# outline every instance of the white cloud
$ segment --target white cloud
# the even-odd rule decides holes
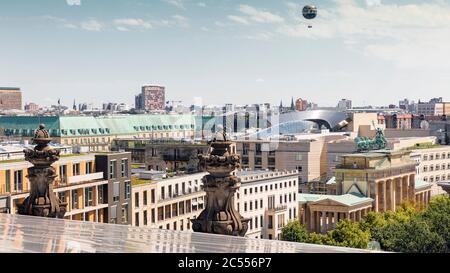
[[[279,23],[284,22],[284,18],[281,17],[268,11],[264,10],[257,9],[251,6],[243,4],[239,6],[239,11],[247,16],[248,16],[249,19],[258,23]]]
[[[151,23],[139,18],[121,18],[123,19],[118,19],[114,20],[114,24],[115,24],[117,29],[121,31],[128,31],[131,29],[129,28],[138,29],[149,29],[153,28],[153,27]]]
[[[246,18],[239,16],[232,15],[228,15],[227,18],[232,21],[238,23],[246,25],[250,24],[249,23],[249,22]]]
[[[94,19],[90,19],[90,20],[85,21],[80,24],[81,28],[88,31],[95,31],[97,32],[102,30],[103,28],[103,24],[98,21]]]
[[[258,78],[257,80],[256,78],[256,82],[261,83],[266,81],[262,78]]]
[[[82,2],[81,4],[81,0],[66,0],[67,5],[72,6],[81,6]]]
[[[203,2],[199,2],[198,1],[197,6],[202,7],[206,7],[206,4]]]
[[[183,2],[183,0],[164,0],[164,2],[165,2],[180,9],[185,9]]]

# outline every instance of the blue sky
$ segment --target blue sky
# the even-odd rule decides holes
[[[133,102],[142,84],[158,84],[166,86],[168,100],[181,100],[188,104],[200,99],[206,104],[238,103],[290,102],[291,96],[305,98],[325,106],[334,106],[340,98],[351,98],[356,105],[395,103],[403,97],[425,100],[435,96],[442,96],[447,100],[450,89],[450,1],[360,0],[318,1],[270,0],[236,1],[230,0],[39,0],[0,0],[0,86],[17,86],[22,88],[25,101],[44,104],[56,103],[60,96],[64,104],[71,104],[75,98],[80,102]],[[313,28],[308,30],[306,21],[300,15],[302,6],[311,3],[318,6],[318,17],[312,21]]]

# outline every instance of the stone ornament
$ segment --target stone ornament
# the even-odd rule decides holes
[[[47,131],[44,124],[41,124],[32,139],[33,144],[37,144],[34,149],[24,149],[25,159],[34,165],[28,169],[28,178],[30,182],[30,194],[19,207],[19,214],[55,218],[63,218],[66,211],[66,203],[62,203],[53,191],[53,183],[57,175],[55,168],[50,165],[59,160],[60,150],[52,148],[48,145],[52,140]]]
[[[244,236],[248,229],[248,223],[249,219],[244,219],[234,207],[234,194],[240,187],[240,179],[232,174],[239,166],[240,156],[236,154],[231,154],[231,147],[232,142],[228,141],[225,133],[222,131],[216,134],[211,144],[210,153],[205,155],[200,154],[199,158],[206,171],[210,173],[202,179],[203,183],[202,187],[206,194],[206,206],[197,219],[192,220],[194,232],[212,233],[225,235]]]

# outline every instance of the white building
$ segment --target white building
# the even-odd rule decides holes
[[[250,219],[249,226],[246,236],[254,238],[277,239],[280,235],[282,227],[291,219],[297,218],[298,210],[298,204],[296,195],[298,190],[298,171],[292,171],[275,172],[269,171],[256,171],[250,172],[244,171],[235,173],[241,180],[241,187],[235,195],[235,207],[244,218]],[[177,230],[191,230],[191,219],[195,219],[201,212],[205,206],[205,193],[201,188],[201,180],[206,173],[191,174],[153,181],[149,180],[135,179],[132,188],[132,226],[148,226],[154,228]]]

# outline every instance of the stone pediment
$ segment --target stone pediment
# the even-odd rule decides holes
[[[328,198],[326,199],[321,200],[311,203],[314,205],[328,206],[343,207],[350,207],[347,205],[342,203],[335,200],[329,199]]]

